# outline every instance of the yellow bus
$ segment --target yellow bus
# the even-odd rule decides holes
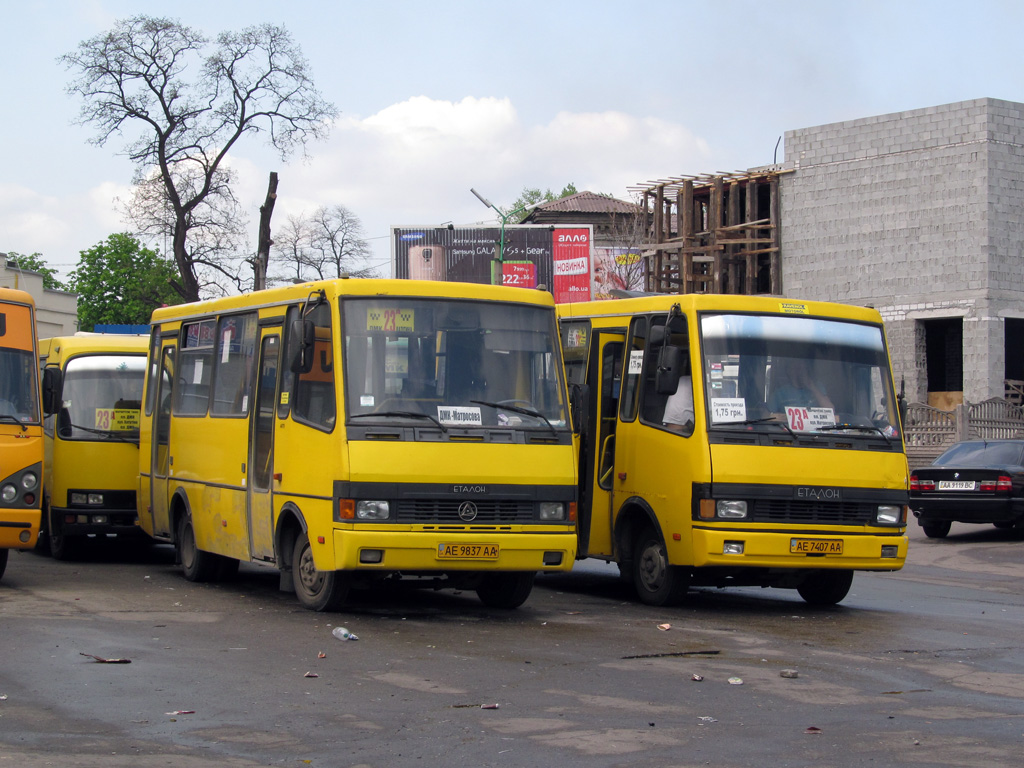
[[[583,403],[579,445],[580,471],[579,556],[615,561],[642,601],[656,606],[680,600],[691,585],[794,587],[809,604],[836,604],[848,594],[854,570],[895,571],[904,565],[907,547],[908,470],[882,320],[875,310],[836,304],[733,295],[654,295],[558,307],[569,384]]]
[[[72,558],[88,543],[115,538],[130,538],[143,535],[138,525],[136,497],[139,466],[138,434],[149,338],[139,335],[83,333],[39,341],[40,363],[44,371],[45,449],[43,544],[57,560]]]
[[[345,604],[351,589],[402,576],[423,579],[427,584],[473,589],[487,606],[513,608],[527,600],[537,571],[568,571],[575,561],[575,459],[554,307],[550,294],[505,287],[419,281],[339,279],[277,288],[245,295],[155,310],[140,439],[140,521],[147,534],[175,544],[185,577],[196,582],[233,575],[240,561],[272,564],[280,570],[282,589],[293,589],[302,605],[313,610],[332,610]]]
[[[0,577],[5,572],[10,548],[27,549],[35,546],[39,532],[43,467],[43,442],[40,409],[40,386],[36,361],[35,307],[32,297],[26,292],[0,287]]]

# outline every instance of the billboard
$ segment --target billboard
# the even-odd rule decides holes
[[[392,227],[392,276],[401,279],[419,279],[497,284],[528,288],[546,287],[559,303],[586,301],[591,298],[593,232],[591,226],[509,225],[504,228],[504,258],[499,258],[500,227]]]

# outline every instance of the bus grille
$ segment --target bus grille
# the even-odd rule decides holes
[[[459,517],[459,510],[462,500],[442,500],[421,499],[417,500],[402,500],[398,503],[397,522],[414,523],[464,524],[468,522]],[[532,502],[512,501],[473,501],[477,509],[477,515],[471,522],[475,524],[488,523],[529,523],[534,521],[534,506]]]
[[[848,502],[830,503],[782,499],[776,500],[761,499],[754,502],[751,522],[792,523],[811,523],[857,525],[869,525],[875,520],[876,504]]]

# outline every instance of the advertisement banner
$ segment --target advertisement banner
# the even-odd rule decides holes
[[[392,227],[392,276],[401,279],[434,280],[497,284],[534,289],[542,286],[553,293],[556,301],[584,301],[589,298],[592,267],[590,251],[592,227],[553,227],[549,225],[511,225],[504,228],[504,258],[500,258],[501,227]],[[556,253],[560,273],[556,274]]]
[[[556,303],[570,303],[589,301],[591,280],[590,237],[590,229],[557,229],[552,236],[552,246],[554,281],[553,292]]]

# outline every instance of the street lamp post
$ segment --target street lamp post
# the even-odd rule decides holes
[[[498,262],[501,266],[504,262],[505,234],[505,227],[508,220],[514,216],[530,208],[536,207],[540,203],[522,206],[506,214],[475,190],[471,188],[471,192],[487,207],[493,209],[498,215],[501,221],[500,236],[498,255]]]

